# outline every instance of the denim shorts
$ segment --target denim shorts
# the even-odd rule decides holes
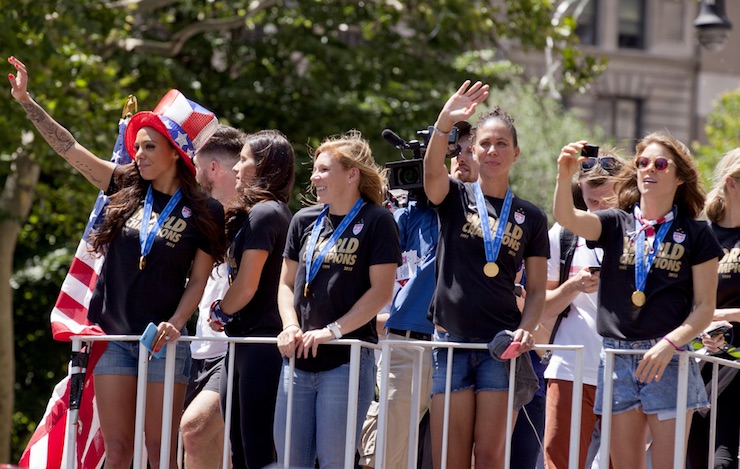
[[[504,362],[493,359],[487,349],[471,349],[455,348],[453,354],[453,366],[451,388],[452,392],[470,389],[474,389],[475,392],[484,391],[508,391],[509,387],[508,373]],[[447,368],[448,349],[443,347],[435,347],[432,354],[433,364],[433,377],[432,394],[443,394],[445,391]],[[487,343],[482,339],[473,339],[454,336],[446,332],[434,331],[434,342]]]
[[[615,414],[641,407],[641,411],[646,414],[656,414],[662,420],[676,417],[679,355],[675,354],[665,370],[660,380],[649,383],[640,382],[635,375],[638,365],[642,358],[640,354],[614,354],[613,394],[612,411]],[[695,360],[689,358],[689,366],[687,396],[687,410],[709,406],[704,384],[700,375],[698,365]],[[603,349],[649,350],[661,339],[639,340],[632,341],[603,338]],[[603,408],[603,397],[605,352],[601,352],[596,399],[594,409],[595,413],[601,415]]]
[[[139,341],[112,341],[107,344],[106,349],[94,368],[94,374],[99,375],[119,375],[138,376]],[[178,384],[188,384],[190,375],[191,362],[190,343],[186,341],[178,341],[176,347],[176,357],[174,382]],[[164,382],[166,360],[163,356],[161,359],[153,358],[148,361],[148,373],[147,382]]]

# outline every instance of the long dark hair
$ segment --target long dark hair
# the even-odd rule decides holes
[[[232,240],[236,233],[241,227],[249,211],[257,203],[270,200],[275,200],[285,203],[289,202],[295,179],[295,156],[293,147],[284,134],[277,130],[263,130],[246,136],[245,149],[249,150],[255,162],[256,168],[254,178],[245,188],[240,191],[235,200],[226,206],[226,231],[227,239]]]
[[[100,227],[91,232],[90,239],[93,250],[99,253],[103,253],[112,240],[119,234],[126,220],[130,218],[142,204],[151,182],[143,179],[140,175],[135,163],[119,166],[114,170],[112,186],[120,189],[112,194],[106,207],[104,220]],[[222,230],[209,209],[209,197],[199,188],[192,170],[187,167],[182,158],[178,158],[176,162],[177,176],[179,180],[184,200],[192,209],[193,213],[192,222],[196,229],[206,236],[210,243],[212,255],[217,262],[221,262],[225,253],[226,245]]]

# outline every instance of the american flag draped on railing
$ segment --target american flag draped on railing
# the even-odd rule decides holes
[[[95,342],[88,359],[86,353],[73,355],[67,376],[55,387],[43,417],[27,446],[19,463],[21,467],[54,469],[63,468],[67,450],[65,446],[67,422],[78,406],[78,417],[76,453],[77,469],[90,469],[102,467],[105,452],[96,409],[92,369],[105,348],[105,342]],[[71,341],[71,336],[104,335],[103,331],[97,326],[90,323],[87,318],[88,307],[104,258],[91,252],[88,237],[91,231],[102,219],[103,210],[109,198],[100,190],[81,240],[50,317],[53,338],[60,341]],[[125,149],[124,136],[130,114],[119,121],[118,134],[111,159],[116,164],[126,164],[131,162],[131,157]],[[123,113],[135,107],[135,98],[130,96]],[[74,392],[77,387],[81,388],[81,397]],[[70,396],[73,402],[70,408]]]

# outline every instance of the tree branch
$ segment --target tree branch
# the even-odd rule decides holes
[[[113,41],[112,46],[127,51],[169,57],[173,57],[179,54],[187,41],[194,36],[210,31],[236,29],[244,26],[247,19],[266,9],[270,8],[278,4],[278,0],[265,0],[252,3],[246,15],[224,18],[203,20],[189,25],[172,35],[170,41],[160,41],[137,38],[121,38]],[[172,3],[176,0],[158,0],[156,3],[162,6]],[[129,4],[142,2],[139,0],[122,0],[119,4],[127,3]],[[108,50],[100,55],[107,57],[113,50]],[[152,10],[146,1],[141,4],[147,4],[146,10]]]
[[[33,162],[23,147],[19,147],[13,155],[13,161],[11,165],[11,173],[6,180],[0,200],[0,214],[18,221],[18,223],[22,223],[27,217],[33,202],[33,192],[39,179],[40,173],[40,167],[37,163]]]

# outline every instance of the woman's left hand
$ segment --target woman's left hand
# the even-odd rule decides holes
[[[659,382],[667,366],[670,362],[676,350],[672,344],[666,340],[660,340],[649,350],[645,354],[639,363],[635,375],[642,383],[650,383],[654,380]]]
[[[330,341],[335,338],[333,333],[327,328],[323,328],[304,332],[301,343],[299,343],[297,351],[297,356],[307,358],[310,350],[312,357],[316,357],[318,348],[319,345]]]
[[[164,332],[164,335],[161,340],[159,340],[154,352],[159,352],[167,343],[177,341],[181,335],[178,329],[172,324],[168,322],[161,322],[158,326],[157,337],[160,337]]]

